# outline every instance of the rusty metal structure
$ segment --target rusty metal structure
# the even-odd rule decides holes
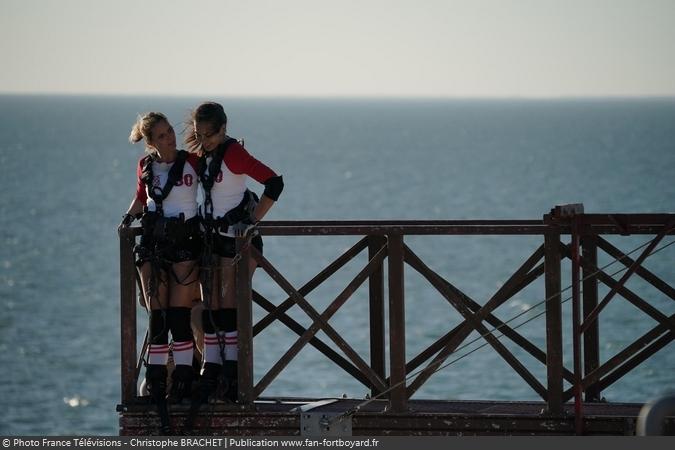
[[[200,413],[195,426],[198,434],[269,435],[301,435],[312,415],[322,414],[325,431],[336,421],[349,420],[349,433],[356,435],[563,434],[634,434],[637,417],[642,404],[601,402],[601,392],[675,339],[675,316],[664,313],[625,285],[630,277],[640,277],[661,295],[675,302],[674,280],[663,280],[646,268],[644,262],[675,230],[675,214],[585,214],[582,205],[557,206],[538,220],[370,221],[303,221],[265,222],[258,228],[264,236],[355,236],[356,243],[303,286],[295,288],[273,264],[240,238],[238,244],[237,282],[239,346],[239,404],[211,404]],[[542,243],[482,305],[430,268],[405,242],[407,237],[419,235],[436,236],[513,235],[542,237]],[[542,399],[537,402],[419,400],[412,397],[472,333],[477,333]],[[120,234],[121,305],[121,375],[120,434],[153,434],[159,425],[153,409],[137,395],[137,385],[141,366],[137,346],[136,301],[136,276],[132,250],[139,229],[126,229]],[[306,398],[301,391],[295,398],[265,398],[265,390],[306,345],[313,346],[340,369],[370,389],[372,400]],[[412,269],[419,273],[463,320],[414,357],[406,360],[406,307],[404,271]],[[655,322],[653,328],[607,360],[601,362],[598,320],[605,307],[619,295]],[[495,310],[542,276],[545,293],[545,348],[540,348],[494,314]],[[331,325],[330,319],[365,282],[369,293],[369,357],[367,362]],[[299,337],[274,366],[253,381],[254,337],[277,320]],[[367,263],[325,310],[319,311],[305,297],[361,252],[367,252]],[[288,296],[277,305],[254,290],[252,300],[268,314],[253,324],[248,258],[252,258]],[[566,367],[563,362],[563,264],[570,264],[572,299],[572,344],[572,367]],[[651,239],[634,259],[603,238],[607,235],[646,235]],[[501,340],[506,339],[545,366],[546,380],[539,380]],[[598,251],[603,251],[626,268],[618,280],[598,266]],[[313,322],[305,328],[286,313],[293,306],[299,306]],[[171,410],[173,424],[179,430],[188,412],[180,404]],[[668,418],[665,431],[675,433],[675,418]],[[598,284],[607,285],[609,292],[599,299]],[[332,341],[330,345],[316,335],[320,331]]]

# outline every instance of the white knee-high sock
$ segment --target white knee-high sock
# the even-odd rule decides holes
[[[175,365],[187,365],[191,366],[193,357],[193,341],[185,341],[181,342],[173,342],[173,357]]]
[[[238,360],[238,331],[231,331],[229,332],[221,332],[222,336],[221,339],[223,339],[225,344],[225,360],[234,361]]]
[[[221,364],[223,363],[221,355],[221,343],[216,333],[204,333],[204,363],[210,363]],[[224,339],[222,344],[225,344]]]
[[[168,344],[162,344],[158,345],[154,344],[150,344],[148,351],[148,364],[155,365],[166,365],[168,360],[169,346]]]

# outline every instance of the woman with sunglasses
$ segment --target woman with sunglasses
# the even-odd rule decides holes
[[[252,246],[262,253],[263,245],[261,236],[255,232],[254,227],[266,214],[278,199],[283,189],[283,181],[281,176],[249,154],[242,144],[227,136],[227,117],[222,105],[212,102],[204,102],[194,110],[187,125],[186,144],[190,150],[200,156],[200,179],[204,195],[201,216],[205,231],[204,246],[205,256],[213,255],[210,261],[204,261],[205,274],[213,274],[208,281],[202,276],[202,292],[205,309],[202,318],[204,333],[204,361],[200,383],[200,396],[203,403],[214,393],[222,379],[225,399],[236,402],[238,393],[237,378],[238,342],[234,260],[236,254],[235,237],[248,236]],[[246,181],[249,177],[264,185],[264,191],[260,199],[246,187]],[[256,266],[255,261],[251,260],[250,272],[251,277]],[[215,264],[220,270],[210,270]]]

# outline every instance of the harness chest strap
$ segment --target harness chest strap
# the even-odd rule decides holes
[[[220,168],[227,150],[232,143],[236,142],[236,139],[232,138],[228,138],[225,142],[218,146],[218,148],[213,153],[211,161],[207,165],[206,160],[206,156],[202,156],[199,161],[198,174],[205,190],[210,192],[215,182],[215,179],[220,171]],[[208,167],[208,174],[205,172]]]
[[[148,188],[149,195],[156,203],[158,212],[162,212],[162,203],[168,196],[173,188],[182,177],[185,164],[188,156],[188,152],[184,150],[179,150],[175,161],[168,174],[167,180],[164,187],[153,186],[153,176],[152,164],[156,158],[152,155],[147,155],[143,161],[143,168],[141,180],[145,183]]]

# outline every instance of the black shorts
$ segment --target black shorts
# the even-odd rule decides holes
[[[174,263],[197,260],[201,257],[203,243],[201,235],[199,231],[198,219],[194,218],[184,222],[184,229],[177,233],[170,239],[164,239],[146,235],[141,236],[140,242],[134,249],[137,258],[136,263],[139,266],[157,256],[162,261],[169,263]]]
[[[235,238],[216,234],[214,238],[214,242],[213,253],[226,258],[234,258],[236,254],[236,249]],[[262,255],[263,252],[263,243],[261,235],[257,235],[252,238],[251,243]]]

